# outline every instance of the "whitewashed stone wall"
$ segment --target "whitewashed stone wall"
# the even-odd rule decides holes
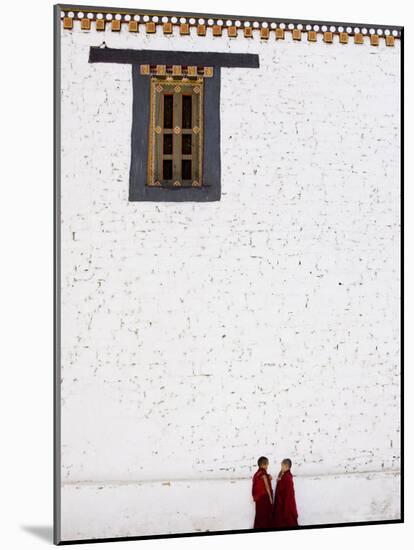
[[[76,21],[74,31],[62,31],[62,539],[250,528],[254,516],[249,483],[258,455],[269,455],[274,475],[282,458],[293,458],[301,525],[399,518],[399,393],[399,115],[400,47],[348,45],[284,41],[172,36],[82,31]],[[130,65],[88,63],[89,47],[105,42],[111,47],[247,52],[260,54],[260,69],[222,69],[221,100],[222,201],[214,203],[128,203],[132,90]]]

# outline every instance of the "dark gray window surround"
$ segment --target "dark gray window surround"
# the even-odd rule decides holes
[[[189,201],[204,202],[221,200],[220,121],[220,67],[232,67],[255,68],[259,67],[259,55],[251,54],[207,52],[190,52],[151,50],[136,50],[90,47],[89,62],[128,63],[132,64],[133,100],[133,115],[131,141],[131,157],[129,195],[129,201],[169,201],[176,202]],[[203,186],[198,188],[180,187],[176,188],[150,187],[146,185],[147,171],[149,114],[150,104],[150,77],[140,74],[140,64],[189,65],[208,66],[214,68],[214,77],[204,79],[203,175]]]

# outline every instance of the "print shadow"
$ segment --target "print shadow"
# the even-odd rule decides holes
[[[33,525],[27,526],[29,525],[24,525],[20,527],[22,530],[35,536],[40,539],[53,544],[53,526],[41,526]]]

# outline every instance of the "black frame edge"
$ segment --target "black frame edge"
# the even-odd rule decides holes
[[[405,396],[404,394],[405,390],[404,369],[405,371],[404,338],[404,315],[405,311],[404,304],[404,286],[405,282],[404,271],[405,264],[404,253],[404,248],[405,238],[404,233],[405,225],[404,202],[404,195],[405,179],[404,164],[405,160],[404,156],[405,138],[404,118],[405,102],[405,77],[404,73],[405,69],[404,46],[404,28],[401,28],[400,64],[400,133],[401,137],[400,152],[400,220],[401,224],[400,235],[400,302],[401,306],[400,317],[400,343],[401,347],[400,356],[400,427],[401,430],[400,439],[401,456],[400,473],[401,484],[400,487],[400,506],[401,522],[404,523],[405,519],[405,497],[404,493],[405,487],[405,418]]]
[[[53,23],[54,27],[53,38],[53,86],[54,90],[53,97],[53,145],[54,149],[53,156],[53,542],[56,546],[61,543],[61,457],[60,432],[61,422],[60,399],[60,351],[61,347],[60,330],[60,306],[61,276],[60,269],[61,261],[60,216],[61,162],[60,156],[61,142],[60,136],[61,108],[61,99],[60,95],[61,83],[60,73],[61,65],[61,27],[60,16],[61,6],[57,3],[53,8]]]
[[[61,541],[59,545],[87,544],[113,542],[123,542],[143,540],[168,539],[175,538],[183,538],[225,535],[231,535],[257,533],[264,532],[275,532],[313,530],[317,529],[359,527],[366,526],[379,525],[400,524],[404,522],[400,519],[388,520],[342,523],[328,524],[319,524],[302,526],[279,529],[253,529],[231,530],[172,534],[123,537],[102,538],[90,539],[71,540]]]

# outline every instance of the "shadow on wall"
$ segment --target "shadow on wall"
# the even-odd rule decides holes
[[[22,530],[35,536],[40,539],[53,544],[53,526],[27,526],[25,525],[20,527]]]

